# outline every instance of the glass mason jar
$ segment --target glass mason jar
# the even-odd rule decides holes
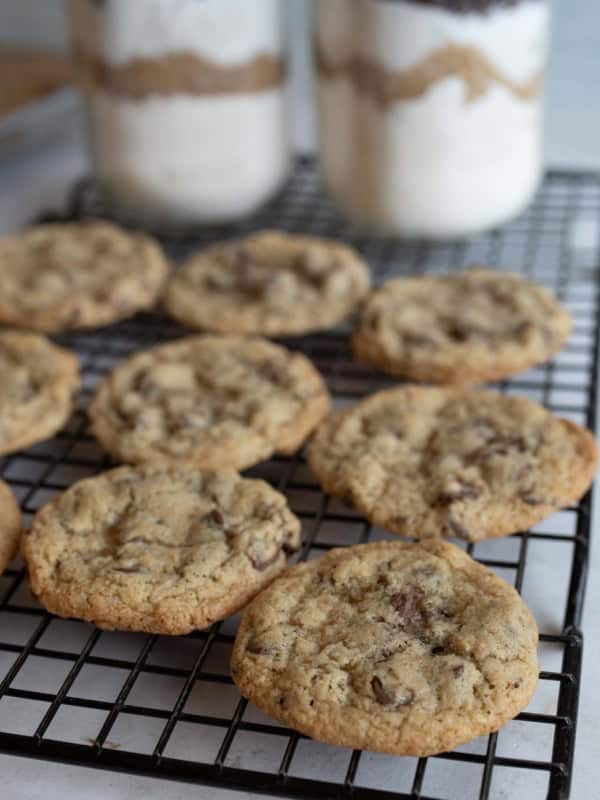
[[[538,184],[542,169],[542,80],[546,57],[549,14],[548,0],[314,0],[315,52],[319,106],[321,170],[329,193],[350,218],[402,236],[450,238],[471,234],[509,219],[527,206]]]
[[[69,0],[73,48],[79,79],[88,110],[92,156],[104,199],[115,216],[158,229],[184,228],[200,223],[228,222],[252,213],[281,187],[291,163],[284,47],[284,5],[274,0]]]

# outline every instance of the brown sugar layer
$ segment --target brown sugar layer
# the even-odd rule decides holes
[[[91,91],[100,88],[117,95],[139,100],[154,95],[188,94],[197,96],[262,92],[281,86],[285,80],[285,66],[282,60],[269,54],[258,54],[250,60],[233,66],[224,66],[190,52],[179,52],[148,59],[139,58],[117,65],[94,59],[79,51],[75,55],[79,78],[85,91]]]
[[[505,75],[476,47],[450,44],[434,51],[414,66],[403,70],[392,72],[362,56],[355,56],[342,63],[333,63],[321,48],[317,48],[316,58],[319,73],[322,78],[331,80],[346,75],[359,91],[372,95],[379,107],[387,107],[397,102],[417,99],[423,96],[435,85],[449,77],[457,77],[465,83],[465,101],[473,101],[484,95],[494,83],[501,85],[521,101],[534,100],[540,94],[542,83],[542,72],[536,71],[524,84],[513,81]]]

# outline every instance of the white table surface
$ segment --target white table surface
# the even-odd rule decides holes
[[[592,25],[589,14],[594,13],[600,19],[597,0],[575,0],[559,5],[557,23],[560,27],[560,40],[550,72],[547,153],[548,166],[600,168],[600,111],[592,100],[594,92],[600,92],[600,61],[597,57],[600,25]],[[0,797],[4,800],[78,800],[156,798],[163,800],[185,800],[211,797],[217,800],[241,800],[251,794],[143,778],[0,755]],[[66,141],[9,162],[0,162],[0,234],[16,229],[41,208],[60,205],[73,181],[88,170],[76,130]],[[597,667],[600,662],[600,627],[595,616],[600,605],[600,547],[593,548],[583,627],[585,640],[582,690],[572,797],[576,800],[593,800],[600,797],[600,684]],[[310,147],[313,140],[309,93],[301,81],[296,87],[298,115],[295,129],[297,147]],[[526,782],[524,777],[510,800],[527,799]],[[600,531],[599,503],[594,503],[594,531]],[[294,56],[298,65],[306,62],[306,50],[298,49]],[[297,25],[306,24],[298,18]]]

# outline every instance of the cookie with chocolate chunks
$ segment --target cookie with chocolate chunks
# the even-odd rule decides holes
[[[0,575],[12,559],[16,552],[21,534],[22,530],[22,523],[21,512],[11,491],[7,484],[0,480]]]
[[[237,635],[231,665],[233,679],[244,696],[269,715],[308,736],[339,746],[372,750],[398,755],[425,756],[445,751],[476,737],[495,731],[521,711],[531,699],[537,684],[537,624],[514,588],[455,546],[439,540],[417,544],[382,542],[332,550],[322,558],[298,565],[277,579],[246,608]]]
[[[90,621],[102,628],[166,634],[186,634],[236,612],[286,567],[287,556],[300,546],[300,523],[288,508],[285,498],[263,481],[244,479],[232,471],[211,472],[175,467],[146,466],[137,468],[122,467],[77,483],[36,514],[29,532],[23,538],[22,548],[33,593],[48,610],[58,615]]]
[[[416,381],[445,385],[464,385],[496,380],[546,362],[562,349],[571,331],[571,316],[548,290],[517,275],[483,268],[473,268],[462,273],[392,280],[373,292],[366,304],[353,337],[353,349],[357,358],[392,375]]]
[[[486,392],[408,386],[375,393],[351,409],[332,414],[319,428],[308,450],[308,463],[326,492],[343,498],[373,522],[397,533],[419,539],[446,536],[475,541],[510,534],[529,527],[581,497],[590,486],[597,465],[597,448],[592,434],[569,420],[558,418],[538,404],[525,398]]]
[[[92,430],[100,442],[116,459],[128,463],[157,462],[185,463],[207,468],[246,468],[277,453],[289,454],[297,450],[329,410],[329,396],[321,376],[306,357],[260,338],[206,335],[186,338],[136,354],[119,365],[99,387],[90,408]]]
[[[4,330],[0,332],[0,455],[17,452],[50,437],[63,427],[72,410],[74,394],[79,385],[79,365],[76,355],[54,344],[40,334]]]
[[[77,223],[38,225],[0,240],[0,324],[48,332],[100,327],[132,316],[138,311],[151,308],[155,303],[168,275],[169,265],[158,243],[146,235],[127,232],[108,222],[92,221]]]
[[[165,294],[166,309],[175,319],[188,327],[223,333],[258,334],[269,336],[298,335],[334,327],[350,316],[369,289],[369,273],[367,265],[354,249],[333,240],[273,231],[263,231],[236,242],[214,245],[192,256],[170,281]]]

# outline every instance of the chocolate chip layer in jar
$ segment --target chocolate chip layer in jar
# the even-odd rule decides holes
[[[527,206],[541,175],[542,89],[549,11],[547,0],[314,0],[315,40],[314,45],[318,87],[322,173],[330,194],[351,218],[400,235],[449,238],[470,234],[507,220]]]
[[[279,189],[290,166],[283,15],[283,4],[275,0],[70,0],[73,47],[80,84],[87,102],[94,164],[107,204],[117,216],[158,229],[186,228],[195,224],[230,221],[251,213]]]

